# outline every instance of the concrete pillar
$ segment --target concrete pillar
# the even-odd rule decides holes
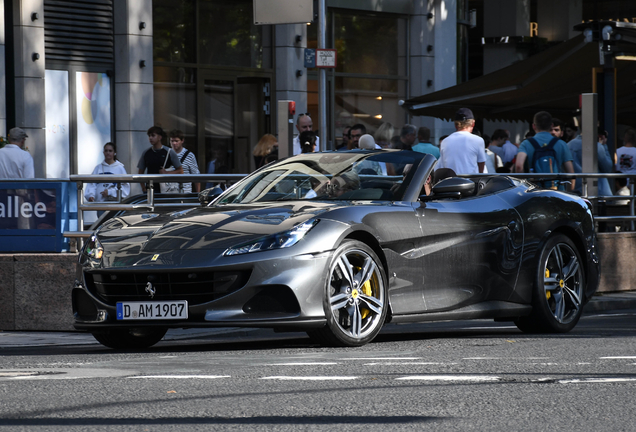
[[[46,169],[45,152],[45,114],[44,91],[45,64],[43,14],[43,0],[4,0],[13,2],[13,25],[14,73],[15,79],[13,85],[15,90],[15,126],[23,128],[29,136],[26,146],[34,159],[35,178],[45,178]],[[6,125],[12,128],[14,125]]]
[[[0,65],[0,136],[6,137],[7,129],[6,90],[6,62],[4,61],[5,57],[5,29],[4,0],[0,0],[0,59],[2,59],[2,63]]]
[[[146,132],[154,123],[153,96],[153,77],[152,0],[114,0],[115,63],[115,138],[118,152],[117,157],[125,166],[129,173],[137,173],[137,164],[141,155],[149,146]],[[140,186],[135,184],[130,194],[142,192]],[[141,60],[146,63],[143,68],[140,64]]]
[[[409,23],[409,66],[410,88],[408,97],[414,97],[434,92],[456,85],[457,81],[457,0],[446,1],[440,0],[422,0],[414,2],[414,8]],[[437,144],[440,136],[454,132],[454,128],[451,123],[430,117],[420,117],[412,118],[412,123],[418,126],[425,126],[431,129],[431,140]],[[402,126],[396,125],[397,129]]]
[[[304,113],[308,111],[307,79],[307,70],[304,66],[304,50],[307,45],[307,28],[306,24],[284,24],[286,25],[275,25],[275,59],[276,81],[276,103],[271,106],[276,107],[279,100],[287,100],[294,101],[296,105],[296,113]],[[319,128],[320,120],[316,115],[312,119],[315,129]],[[296,42],[296,36],[301,36],[300,42]],[[302,76],[297,76],[297,71],[302,71]],[[293,120],[296,120],[297,114]]]

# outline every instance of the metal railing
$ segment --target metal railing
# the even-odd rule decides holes
[[[145,174],[141,175],[108,175],[108,183],[117,183],[118,191],[117,201],[111,201],[96,203],[86,202],[84,198],[84,183],[98,183],[104,181],[104,175],[70,175],[70,180],[77,183],[78,232],[66,231],[64,237],[86,238],[92,233],[83,230],[84,223],[83,212],[88,211],[120,211],[142,209],[147,209],[151,211],[167,207],[177,207],[181,206],[185,208],[193,207],[193,202],[173,202],[169,203],[155,202],[155,189],[159,183],[172,182],[186,183],[191,182],[223,184],[228,185],[243,179],[247,174],[177,174],[153,175]],[[634,184],[636,176],[619,173],[612,173],[540,174],[486,174],[489,175],[508,175],[522,179],[535,180],[539,179],[543,181],[556,180],[562,182],[566,182],[574,178],[582,182],[582,196],[596,204],[597,208],[603,208],[602,203],[612,201],[629,201],[627,208],[629,214],[618,216],[609,216],[595,212],[595,219],[597,223],[630,222],[632,231],[636,222],[635,207]],[[589,182],[599,178],[629,178],[631,195],[627,196],[587,196]],[[142,183],[147,185],[146,202],[135,204],[127,204],[122,202],[121,191],[121,183]],[[471,175],[462,175],[462,177],[474,178],[483,176],[483,174],[475,174]]]
[[[120,211],[142,209],[150,211],[167,207],[193,207],[192,202],[175,202],[169,203],[155,202],[155,188],[158,188],[160,183],[172,182],[177,183],[206,183],[230,185],[244,178],[247,174],[135,174],[128,175],[107,175],[107,183],[117,183],[117,197],[115,201],[95,202],[87,202],[84,197],[84,183],[102,183],[106,180],[104,175],[70,175],[70,181],[77,183],[77,220],[78,231],[64,231],[64,237],[75,238],[86,238],[91,235],[91,231],[84,231],[84,211]],[[146,202],[133,204],[122,202],[121,189],[121,183],[137,183],[146,185]],[[197,200],[196,206],[200,205]]]

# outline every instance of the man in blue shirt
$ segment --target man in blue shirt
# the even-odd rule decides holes
[[[612,173],[614,166],[613,162],[606,144],[607,140],[607,132],[599,128],[598,132],[597,153],[597,167],[599,173]],[[573,165],[576,173],[582,173],[582,137],[580,134],[575,138],[567,143],[573,158]],[[613,195],[607,178],[598,178],[598,196],[606,196]],[[575,190],[578,194],[582,194],[582,187],[580,183]]]
[[[552,117],[547,111],[542,111],[535,114],[532,126],[536,134],[533,138],[537,141],[540,146],[545,146],[551,141],[553,137],[551,133],[552,127]],[[574,173],[571,153],[566,143],[559,139],[554,146],[556,155],[557,165],[556,173],[561,172]],[[516,159],[515,169],[517,173],[527,172],[524,165],[527,159],[528,165],[531,169],[532,167],[534,152],[534,147],[528,140],[524,140],[521,144]],[[571,182],[569,189],[574,190],[576,182],[574,178]],[[558,188],[563,190],[562,185]]]
[[[413,146],[411,150],[419,152],[433,155],[438,160],[440,156],[439,148],[434,145],[430,142],[430,129],[426,127],[420,127],[417,134],[419,143]]]

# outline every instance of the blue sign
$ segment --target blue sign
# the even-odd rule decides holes
[[[75,183],[67,182],[15,182],[0,182],[0,252],[61,252],[69,249],[68,239],[63,238],[63,232],[77,229],[76,195],[77,191]],[[72,221],[76,227],[70,227]]]
[[[314,49],[306,48],[304,51],[304,67],[307,68],[315,68],[316,66],[316,52]]]

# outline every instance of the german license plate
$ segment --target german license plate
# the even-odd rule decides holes
[[[117,320],[156,320],[179,319],[188,319],[188,308],[187,301],[150,301],[146,302],[117,302]]]

